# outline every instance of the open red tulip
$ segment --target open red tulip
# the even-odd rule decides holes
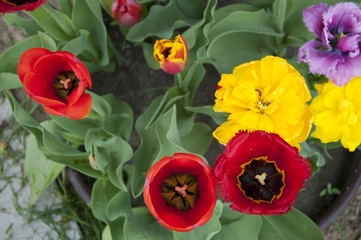
[[[21,0],[23,1],[15,0],[0,0],[0,13],[9,13],[22,10],[31,11],[35,10],[35,9],[47,1],[48,0]]]
[[[240,131],[227,145],[225,150],[217,159],[213,170],[216,177],[220,195],[227,202],[231,202],[230,207],[234,210],[248,214],[268,215],[283,214],[291,210],[291,206],[297,198],[297,193],[303,186],[306,179],[310,177],[311,171],[310,165],[306,160],[300,156],[296,147],[293,147],[276,134],[259,131],[250,132]]]
[[[42,105],[45,111],[51,114],[59,116],[65,116],[72,119],[81,119],[86,117],[90,112],[92,105],[92,99],[90,94],[84,93],[86,87],[91,88],[92,83],[90,75],[84,64],[76,57],[72,53],[63,51],[52,52],[43,48],[33,48],[26,51],[20,58],[17,70],[20,79],[24,86],[26,92],[31,98]]]
[[[144,188],[144,199],[147,206],[153,216],[165,227],[172,230],[184,232],[189,231],[206,223],[211,218],[217,199],[216,182],[211,169],[201,158],[195,155],[187,153],[177,153],[170,157],[164,157],[152,166],[147,176]]]

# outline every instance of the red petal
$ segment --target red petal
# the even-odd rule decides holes
[[[50,53],[50,51],[46,49],[42,48],[32,48],[24,52],[20,58],[19,63],[17,69],[20,80],[23,82],[24,77],[26,73],[33,72],[34,70],[34,66],[39,57],[45,54]]]
[[[67,105],[59,107],[53,107],[52,106],[51,111],[56,112],[71,119],[82,119],[86,117],[87,117],[91,110],[92,104],[92,99],[90,95],[91,94],[84,94],[75,104],[71,105]]]
[[[146,182],[144,188],[144,198],[145,202],[153,216],[165,227],[177,231],[189,231],[206,223],[211,217],[217,200],[215,179],[209,166],[199,157],[195,155],[186,153],[178,153],[173,155],[173,157],[165,157],[153,165],[147,176]],[[187,211],[181,211],[171,206],[168,206],[160,194],[160,188],[163,179],[174,173],[175,172],[187,172],[198,177],[198,185],[199,197],[196,202],[194,208]]]
[[[34,71],[44,79],[52,83],[54,78],[63,70],[64,71],[67,67],[68,69],[67,59],[62,58],[58,56],[53,53],[51,53],[39,57],[35,65],[34,66]]]
[[[174,62],[167,59],[165,59],[163,63],[161,65],[162,70],[166,72],[167,73],[172,74],[176,74],[184,70],[184,69],[186,65],[184,61],[178,61]]]
[[[257,131],[249,133],[241,131],[230,141],[225,151],[217,158],[214,169],[214,173],[217,179],[220,195],[226,201],[230,201],[232,209],[249,214],[263,214],[268,215],[279,214],[283,214],[289,211],[297,196],[297,192],[302,188],[306,179],[310,177],[311,171],[309,163],[303,158],[299,156],[297,148],[292,147],[276,134],[272,133],[267,133],[263,131]],[[266,156],[269,161],[274,161],[279,169],[284,172],[284,180],[285,186],[282,190],[282,194],[279,198],[275,198],[271,203],[263,202],[258,203],[246,197],[243,192],[239,189],[237,177],[242,171],[241,165],[250,161],[254,158]]]
[[[24,10],[31,11],[35,10],[38,7],[47,1],[48,0],[38,0],[37,2],[31,3],[26,3],[19,6],[17,6],[0,1],[0,13],[10,13],[12,12]]]
[[[64,58],[66,58],[68,63],[71,68],[71,72],[72,70],[81,82],[85,82],[87,87],[91,89],[92,87],[92,83],[89,71],[88,70],[86,67],[76,56],[69,52],[61,51],[59,51],[55,53],[55,54]]]
[[[55,91],[52,86],[48,84],[46,80],[42,79],[40,76],[35,73],[31,72],[29,72],[29,73],[25,75],[23,85],[24,83],[24,88],[30,97],[39,103],[46,106],[51,107],[64,106],[65,104],[58,96],[57,98]]]

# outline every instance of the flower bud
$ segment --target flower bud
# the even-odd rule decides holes
[[[113,15],[113,18],[125,27],[129,28],[139,22],[141,18],[142,8],[141,4],[137,3],[136,0],[115,0],[112,5],[111,7],[111,11]]]
[[[183,71],[188,61],[188,49],[187,44],[184,38],[180,35],[177,35],[174,41],[172,41],[167,39],[157,40],[154,46],[154,56],[156,60],[160,63],[160,67],[166,72],[170,74],[176,74]]]

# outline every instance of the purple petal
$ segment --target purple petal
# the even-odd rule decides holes
[[[361,75],[361,54],[353,58],[339,51],[321,50],[318,49],[324,47],[321,41],[312,40],[303,45],[299,50],[298,62],[305,61],[309,66],[310,72],[314,74],[323,74],[332,81],[338,86],[342,86],[348,82],[354,77]]]
[[[303,20],[305,24],[309,31],[314,33],[318,38],[321,38],[321,33],[324,26],[322,16],[325,11],[326,13],[327,8],[327,4],[325,3],[322,3],[309,7],[303,11]]]
[[[360,37],[359,35],[355,35],[353,36],[347,36],[340,39],[338,43],[337,48],[343,52],[350,52],[348,53],[350,57],[354,57],[360,54],[359,43]]]
[[[343,2],[330,7],[327,11],[323,16],[324,21],[323,24],[331,30],[337,28],[339,33],[344,32],[359,32],[360,28],[358,24],[361,20],[361,11],[360,7],[356,4],[352,2]]]

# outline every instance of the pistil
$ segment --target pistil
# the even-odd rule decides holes
[[[187,194],[186,190],[188,187],[188,185],[186,184],[182,187],[175,187],[175,191],[184,198],[185,196],[186,198]]]
[[[262,175],[256,175],[255,178],[256,179],[258,180],[260,184],[264,186],[266,183],[265,184],[265,180],[267,176],[267,174],[265,173],[260,174]]]

